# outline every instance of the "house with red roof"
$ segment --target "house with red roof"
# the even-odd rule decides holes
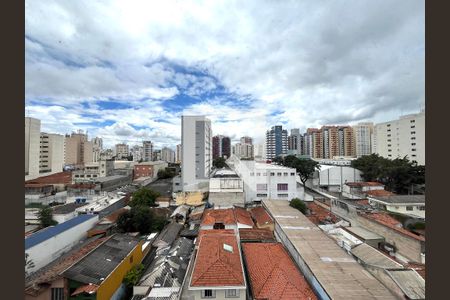
[[[202,218],[200,229],[204,230],[215,229],[232,229],[236,230],[240,228],[254,228],[254,223],[249,212],[245,208],[237,207],[232,208],[222,209],[205,209]]]
[[[382,184],[378,182],[346,182],[343,186],[342,195],[348,198],[353,199],[365,198],[366,197],[366,193],[372,191],[384,190],[385,186]]]
[[[272,232],[274,229],[274,222],[263,206],[260,206],[252,208],[251,207],[250,212],[252,217],[256,224],[257,228],[264,229],[270,229]]]
[[[304,276],[300,272],[281,243],[243,243],[242,245],[244,260],[248,275],[252,299],[259,300],[270,300],[274,299],[295,300],[299,299],[314,300],[317,298]]]
[[[188,287],[184,296],[188,296],[191,299],[203,299],[208,298],[223,299],[227,298],[240,299],[246,299],[246,283],[242,259],[240,246],[234,230],[203,230],[199,236],[198,248],[194,259],[192,272],[188,281]]]

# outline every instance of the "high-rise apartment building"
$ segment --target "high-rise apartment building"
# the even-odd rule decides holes
[[[153,159],[153,145],[151,141],[143,141],[143,161],[152,161]]]
[[[355,150],[355,154],[358,158],[365,155],[370,155],[372,152],[372,146],[373,132],[374,128],[373,123],[369,122],[363,122],[356,125],[352,126],[353,130],[354,142]]]
[[[129,147],[128,145],[124,143],[120,143],[115,145],[115,155],[117,159],[127,159],[129,155]]]
[[[354,133],[352,127],[348,126],[338,126],[338,156],[354,157],[356,154],[354,139]]]
[[[288,151],[293,154],[302,155],[304,154],[304,144],[303,137],[300,133],[300,129],[291,129],[291,133],[288,138]]]
[[[425,165],[425,112],[423,111],[419,113],[403,116],[396,120],[376,124],[374,128],[374,137],[373,152],[390,159],[401,158],[405,156],[421,165]]]
[[[63,171],[64,161],[64,136],[62,135],[56,134],[40,133],[40,152],[39,169],[39,173],[49,173],[47,172],[55,173]]]
[[[143,160],[143,147],[138,145],[135,145],[130,149],[130,153],[133,157],[133,161],[139,162],[139,161]]]
[[[65,136],[65,165],[76,165],[81,166],[85,164],[85,163],[89,163],[93,162],[93,143],[88,140],[88,136],[80,130],[76,133],[73,133]]]
[[[260,143],[262,144],[254,144],[253,147],[254,145],[253,151],[254,149],[254,156],[255,160],[257,159],[261,160],[265,160],[266,158],[266,148],[264,143]]]
[[[320,129],[316,128],[308,128],[306,133],[304,137],[305,143],[305,155],[308,155],[313,158],[322,158],[323,147],[322,142],[322,132]]]
[[[183,191],[190,191],[202,189],[206,189],[208,182],[212,166],[212,138],[211,121],[204,116],[182,116],[181,122],[182,132],[182,156],[181,179],[183,187]]]
[[[182,149],[181,144],[178,144],[176,147],[176,163],[181,163],[182,159],[181,155],[182,153]]]
[[[161,154],[161,150],[159,149],[155,150],[153,150],[153,154],[152,161],[158,161],[162,160]]]
[[[163,147],[161,150],[161,160],[166,162],[173,163],[175,162],[175,151],[167,147]]]
[[[93,162],[98,162],[100,159],[100,154],[103,148],[103,142],[102,138],[96,137],[91,140],[91,141],[93,145]]]
[[[240,143],[243,144],[248,144],[252,145],[253,144],[253,140],[252,138],[248,136],[245,136],[240,138]]]
[[[219,157],[229,158],[231,153],[231,142],[230,138],[222,135],[217,135],[212,138],[213,159],[215,159]]]
[[[233,146],[233,154],[240,158],[246,158],[251,159],[249,158],[254,158],[254,145],[245,143],[238,143]]]
[[[40,127],[41,123],[39,119],[25,117],[25,176],[32,177],[39,176],[40,138]]]
[[[273,159],[278,156],[287,153],[288,147],[288,138],[287,130],[284,130],[281,125],[277,125],[272,127],[271,129],[266,132],[266,153],[267,159]]]

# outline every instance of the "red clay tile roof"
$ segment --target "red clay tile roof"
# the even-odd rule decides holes
[[[204,211],[202,220],[201,225],[213,225],[216,223],[222,223],[225,225],[229,225],[233,224],[236,225],[236,221],[235,216],[233,212],[233,209],[229,208],[231,209],[205,209]]]
[[[367,199],[363,199],[361,200],[357,200],[354,202],[361,205],[365,205],[365,206],[369,205],[369,201]]]
[[[42,269],[31,275],[30,279],[26,281],[25,294],[36,296],[43,292],[46,286],[53,281],[63,276],[59,275],[65,270],[80,260],[94,249],[98,247],[102,243],[110,237],[104,237],[102,238],[96,239],[90,242],[78,249],[72,251],[62,256]]]
[[[51,175],[45,176],[40,177],[32,180],[25,181],[26,184],[31,184],[29,183],[36,184],[70,184],[72,180],[72,177],[71,172],[60,172]]]
[[[197,236],[196,244],[198,245],[202,237],[202,236],[207,235],[213,234],[214,235],[220,234],[225,235],[230,235],[235,236],[235,233],[233,229],[213,229],[211,230],[199,230],[199,232]]]
[[[82,293],[86,293],[91,294],[96,293],[96,292],[99,287],[98,285],[92,284],[89,284],[78,287],[71,295],[71,296],[75,296]]]
[[[218,233],[218,230],[208,230],[209,233],[201,235],[191,280],[191,287],[233,286],[245,286],[242,262],[240,258],[240,251],[238,247],[236,236],[228,233]],[[234,251],[230,252],[224,249],[224,244],[231,246]]]
[[[275,241],[275,239],[274,235],[272,231],[268,229],[245,228],[244,228],[240,228],[242,229],[239,229],[239,233],[241,241],[244,240],[248,240],[267,241],[271,240]]]
[[[366,191],[365,193],[370,196],[378,197],[382,197],[395,195],[396,194],[389,191],[383,190],[369,190],[371,191]]]
[[[250,226],[254,227],[254,223],[251,217],[251,214],[244,208],[238,207],[233,208],[234,212],[235,218],[238,223],[244,224]]]
[[[252,293],[254,299],[282,299],[291,300],[298,299],[317,299],[311,288],[306,281],[304,277],[299,271],[286,251],[280,243],[242,243],[243,251],[251,286]]]
[[[128,209],[126,208],[121,208],[117,210],[108,215],[101,219],[98,223],[103,224],[110,222],[108,223],[116,223],[119,216],[124,213],[128,211]]]
[[[36,183],[25,183],[25,188],[33,188],[50,187],[54,187],[50,184],[46,184]]]
[[[265,209],[264,207],[260,206],[256,207],[255,207],[250,210],[252,216],[258,226],[260,226],[274,223],[272,219]]]
[[[324,220],[329,220],[334,223],[336,223],[339,219],[327,209],[326,209],[319,205],[313,202],[309,202],[311,203],[307,203],[307,206],[311,212],[307,217],[310,221],[317,225],[321,224]]]
[[[351,187],[355,187],[372,186],[384,186],[384,185],[378,182],[348,182],[345,184]]]
[[[405,229],[398,226],[401,223],[394,218],[385,213],[358,213],[362,216],[366,218],[388,227],[397,231],[405,235],[421,241],[425,241],[425,237],[417,235]]]

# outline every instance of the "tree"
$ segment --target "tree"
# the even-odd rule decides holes
[[[307,206],[306,205],[303,201],[298,198],[293,198],[290,202],[290,204],[289,205],[294,208],[295,208],[304,214],[306,214],[307,210]]]
[[[316,169],[320,169],[319,163],[311,159],[300,159],[293,155],[289,155],[283,158],[279,156],[273,160],[284,166],[292,168],[295,168],[300,177],[301,182],[305,185],[306,181],[310,178]]]
[[[25,276],[29,275],[28,274],[28,270],[35,267],[34,262],[30,259],[29,258],[29,254],[27,253],[25,253]]]
[[[160,231],[164,226],[166,222],[164,218],[156,216],[153,212],[150,207],[144,206],[136,206],[127,211],[120,215],[117,220],[117,228],[122,232],[140,232],[141,234],[145,234],[156,231]]]
[[[164,170],[162,169],[159,170],[157,174],[159,180],[160,179],[173,178],[176,174],[175,175],[175,170],[172,168],[165,168]]]
[[[145,188],[141,188],[132,194],[132,198],[130,202],[129,201],[129,206],[134,207],[132,206],[137,206],[141,205],[150,207],[154,207],[158,205],[154,202],[157,200],[155,199],[161,195],[157,192],[150,189]]]
[[[226,164],[226,160],[222,157],[219,157],[213,160],[213,166],[216,168],[223,168],[227,166]]]
[[[123,282],[126,286],[131,288],[137,284],[144,270],[144,265],[142,264],[138,264],[131,268],[126,274],[123,279]]]
[[[41,224],[41,226],[45,228],[45,227],[52,226],[57,224],[59,223],[54,220],[53,221],[53,216],[51,207],[45,206],[40,209],[38,213],[38,218]]]

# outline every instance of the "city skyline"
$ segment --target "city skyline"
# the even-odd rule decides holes
[[[355,2],[344,6],[336,3],[319,4],[311,1],[277,3],[267,2],[178,3],[170,1],[162,3],[137,2],[131,6],[119,2],[77,3],[26,1],[25,39],[26,83],[25,115],[42,120],[42,132],[65,134],[80,129],[87,131],[91,137],[102,137],[107,148],[127,140],[134,141],[151,140],[160,148],[167,146],[174,149],[181,139],[181,115],[204,115],[212,120],[214,134],[228,135],[234,144],[241,136],[252,136],[256,143],[261,143],[268,128],[278,125],[288,128],[300,128],[302,133],[309,127],[338,124],[351,125],[366,121],[379,123],[420,111],[424,106],[424,3],[407,1]],[[223,14],[225,7],[232,13]]]

